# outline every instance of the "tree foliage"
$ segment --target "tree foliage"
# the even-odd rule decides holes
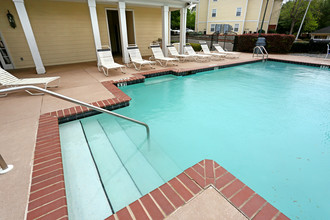
[[[180,29],[180,10],[176,10],[178,11],[172,11],[171,14],[171,28],[174,29]],[[195,18],[196,12],[194,11],[187,10],[187,28],[189,28],[194,30],[195,26]]]
[[[330,26],[330,0],[324,0],[321,4],[321,11],[320,9],[321,14],[319,20],[319,25],[318,29]]]
[[[303,18],[305,12],[309,2],[309,0],[290,0],[285,3],[282,7],[278,24],[277,31],[279,33],[284,33],[288,34],[297,33]],[[323,10],[322,6],[325,1],[329,2],[330,0],[312,0],[303,25],[302,32],[312,32],[319,29],[320,24],[320,20],[322,16],[322,10]],[[329,16],[329,8],[327,14],[325,10],[324,13]]]

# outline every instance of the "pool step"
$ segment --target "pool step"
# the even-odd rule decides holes
[[[101,126],[98,121],[92,118],[87,118],[81,121],[85,134],[93,156],[98,170],[100,174],[104,187],[109,199],[115,212],[119,210],[142,196],[142,195],[131,175],[118,156],[112,145],[109,141],[107,136],[104,132]]]
[[[135,144],[130,139],[114,117],[108,117],[105,119],[99,120],[99,122],[104,129],[104,131],[108,137],[121,160],[133,179],[141,193],[144,195],[163,184],[165,182],[144,156],[137,148]]]
[[[60,127],[61,146],[63,165],[68,207],[69,219],[104,219],[113,213],[112,212],[99,179],[98,174],[90,154],[81,125],[79,121],[74,121],[69,123],[61,124]]]

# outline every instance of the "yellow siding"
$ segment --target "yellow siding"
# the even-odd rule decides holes
[[[259,20],[260,8],[262,0],[249,0],[248,4],[248,8],[246,18],[247,21],[257,21]]]
[[[161,8],[151,8],[133,7],[135,19],[135,28],[137,45],[138,45],[142,55],[145,56],[150,55],[152,54],[151,50],[147,49],[152,41],[156,41],[158,38],[162,38],[162,17]]]
[[[277,25],[280,14],[281,9],[282,5],[282,0],[275,0],[274,3],[273,9],[270,21],[270,24],[275,25]]]
[[[244,18],[245,9],[246,5],[246,0],[234,0],[236,1],[228,0],[218,0],[217,2],[213,2],[213,1],[210,2],[209,17],[209,21],[229,21],[235,20],[238,21],[242,21]],[[242,7],[242,11],[241,16],[236,16],[236,11],[238,7]],[[216,9],[217,15],[216,17],[212,17],[212,9]]]
[[[0,3],[0,30],[6,44],[8,51],[12,58],[13,63],[15,68],[19,68],[30,67],[34,66],[32,58],[23,30],[15,8],[14,4],[12,0],[1,0]],[[17,27],[14,29],[10,27],[7,18],[6,14],[8,9],[13,16],[16,22]],[[21,56],[23,59],[23,61],[20,60]]]

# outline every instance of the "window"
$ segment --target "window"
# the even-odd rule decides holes
[[[216,9],[212,9],[212,17],[216,17]]]
[[[238,32],[239,28],[239,24],[235,24],[234,28],[234,32]]]
[[[213,0],[213,2],[217,2],[219,0]]]
[[[242,8],[238,7],[240,8],[237,8],[236,12],[236,16],[241,16]]]
[[[216,25],[215,24],[211,24],[211,29],[210,30],[211,32],[215,32],[215,27]]]

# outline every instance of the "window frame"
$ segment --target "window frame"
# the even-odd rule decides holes
[[[242,15],[242,7],[237,7],[236,10],[236,16],[239,17]]]
[[[239,30],[239,24],[234,24],[234,29],[233,30],[234,32],[238,32]],[[236,31],[236,27],[237,25],[237,29]]]
[[[210,32],[215,32],[215,30],[216,24],[211,24],[210,28]],[[212,29],[213,27],[213,31]]]
[[[216,17],[217,11],[217,9],[212,9],[211,16],[212,17]]]

